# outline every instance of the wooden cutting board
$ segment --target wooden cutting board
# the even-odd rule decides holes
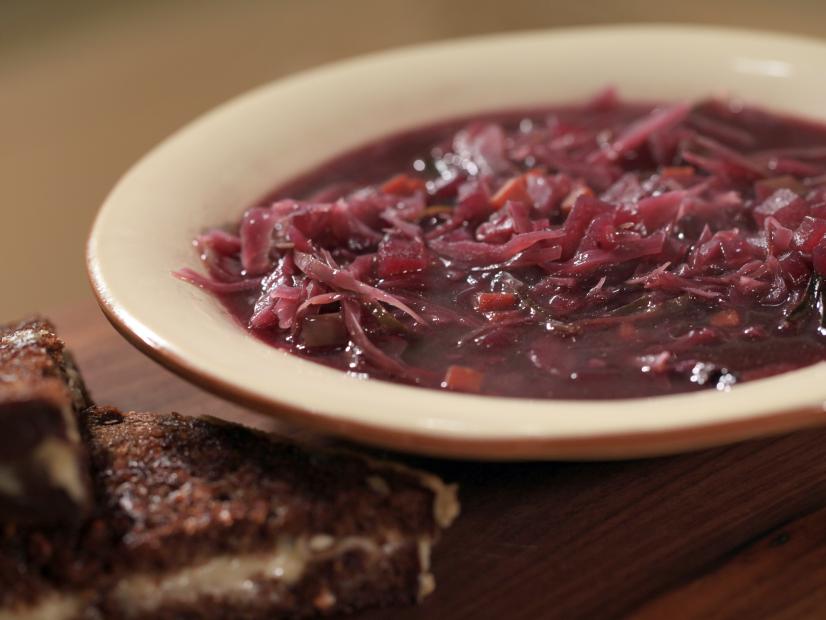
[[[530,463],[504,464],[441,461],[399,456],[459,483],[463,513],[435,550],[436,592],[421,607],[370,611],[356,617],[369,620],[456,619],[620,618],[813,618],[826,616],[826,430],[820,429],[674,457],[603,463]],[[294,436],[306,435],[204,393],[149,360],[122,340],[90,301],[52,313],[65,340],[74,351],[97,402],[130,409],[217,415]]]

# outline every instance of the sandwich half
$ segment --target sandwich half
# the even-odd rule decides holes
[[[372,606],[419,602],[435,588],[429,559],[434,542],[459,513],[456,488],[429,474],[394,463],[374,460],[357,454],[309,448],[233,424],[172,414],[122,413],[112,408],[92,408],[83,415],[82,428],[90,454],[97,509],[81,533],[75,535],[64,529],[8,532],[0,549],[0,594],[17,588],[20,592],[0,595],[0,620],[52,618],[56,620],[101,617],[120,619],[295,618],[340,613]]]

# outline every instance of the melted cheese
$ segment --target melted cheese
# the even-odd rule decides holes
[[[82,597],[73,595],[50,594],[42,601],[29,607],[0,610],[0,620],[73,620],[78,617],[85,603]]]
[[[33,454],[34,459],[46,474],[51,483],[56,487],[62,489],[76,502],[83,504],[86,500],[86,490],[78,466],[75,450],[71,444],[55,437],[50,437],[45,439],[38,445]]]
[[[288,586],[300,580],[311,561],[340,554],[354,548],[360,548],[375,558],[387,552],[374,541],[363,537],[349,537],[337,540],[319,533],[319,535],[297,538],[282,537],[273,551],[267,554],[248,554],[237,556],[218,556],[199,565],[164,574],[138,575],[125,578],[114,589],[112,599],[126,615],[141,615],[171,604],[195,604],[204,595],[216,598],[239,602],[260,599],[259,583],[267,582],[270,601],[276,602]],[[274,583],[281,587],[271,588]]]
[[[21,482],[12,467],[8,466],[0,466],[0,493],[8,496],[15,497],[21,496],[23,494],[23,490]]]

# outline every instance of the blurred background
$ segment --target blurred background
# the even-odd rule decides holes
[[[0,322],[30,311],[50,312],[89,295],[84,269],[83,246],[94,213],[115,181],[135,160],[172,131],[213,106],[249,88],[296,71],[347,56],[417,42],[495,32],[601,23],[664,21],[706,23],[778,30],[826,38],[826,0],[698,0],[676,2],[669,0],[515,0],[484,2],[477,0],[290,0],[220,2],[177,0],[122,3],[100,0],[0,0],[0,200],[2,241],[0,245]],[[686,62],[691,62],[691,50],[686,49]]]

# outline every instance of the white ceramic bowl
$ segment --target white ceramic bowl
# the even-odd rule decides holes
[[[458,115],[582,100],[608,84],[616,84],[624,98],[654,100],[690,99],[723,93],[776,109],[826,119],[826,45],[815,41],[772,34],[699,27],[663,26],[625,26],[539,32],[455,41],[388,52],[331,65],[267,85],[222,106],[172,136],[131,169],[107,198],[94,225],[88,245],[88,266],[93,287],[108,318],[135,345],[179,374],[211,391],[264,412],[357,440],[421,453],[486,458],[607,458],[665,453],[826,422],[826,363],[739,386],[727,393],[713,392],[608,402],[528,400],[462,395],[353,378],[270,347],[244,332],[209,294],[170,277],[170,271],[185,266],[200,268],[190,240],[204,228],[236,221],[243,209],[281,183],[350,148],[390,133]]]

